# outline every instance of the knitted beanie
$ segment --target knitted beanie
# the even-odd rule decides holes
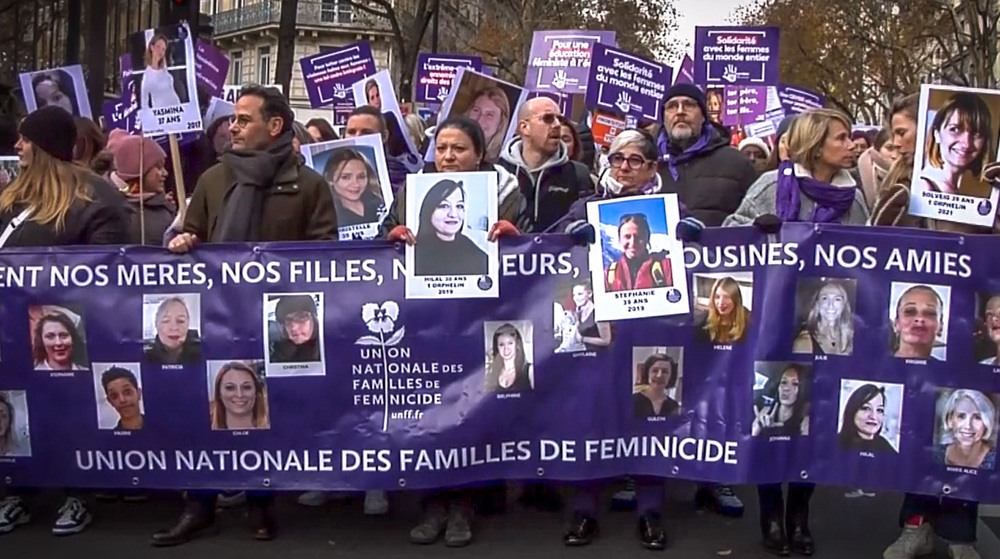
[[[109,142],[109,150],[114,154],[115,172],[120,178],[127,181],[143,177],[152,169],[165,163],[166,153],[153,139],[136,135],[128,135],[122,138],[116,138],[116,142]]]
[[[738,144],[738,150],[741,151],[746,147],[751,146],[756,147],[762,151],[765,157],[765,158],[770,156],[770,149],[766,142],[760,138],[756,137],[747,137]]]
[[[67,162],[73,161],[73,154],[77,136],[74,116],[64,109],[53,105],[48,105],[28,114],[22,121],[20,127],[20,134],[29,141],[37,148],[60,160]]]
[[[706,97],[705,93],[696,85],[688,83],[679,83],[672,86],[668,91],[664,100],[664,107],[674,97],[684,96],[693,99],[698,105],[702,112],[703,118],[708,119],[708,113]]]

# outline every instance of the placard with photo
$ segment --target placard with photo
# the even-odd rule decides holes
[[[203,130],[202,115],[197,94],[194,50],[191,33],[187,23],[148,29],[129,36],[128,45],[132,68],[129,78],[134,84],[138,99],[138,117],[144,136],[154,136]]]
[[[385,156],[398,161],[402,164],[411,172],[418,172],[424,165],[419,148],[415,143],[406,126],[395,95],[392,81],[388,70],[382,70],[372,76],[364,78],[352,84],[352,93],[356,107],[370,106],[382,112],[387,127],[388,137],[385,143]]]
[[[19,78],[27,112],[31,113],[40,108],[51,105],[61,107],[73,115],[89,118],[93,117],[90,105],[85,81],[81,64],[63,67],[24,73],[20,74]]]

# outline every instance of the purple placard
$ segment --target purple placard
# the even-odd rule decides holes
[[[722,123],[726,125],[746,125],[764,119],[767,106],[767,86],[729,86],[725,88],[724,105],[722,116]]]
[[[696,63],[694,67],[694,82],[700,85],[777,85],[779,78],[779,27],[697,27],[694,55]]]
[[[825,96],[817,92],[804,88],[796,86],[778,85],[776,88],[777,95],[786,114],[798,114],[812,109],[825,107],[826,101]]]
[[[595,44],[586,94],[586,107],[633,116],[640,120],[659,121],[661,102],[672,79],[673,69],[665,65],[651,61],[633,54],[600,44]]]
[[[195,43],[195,60],[196,82],[199,88],[211,96],[221,96],[229,70],[230,61],[224,53],[209,43],[198,39]]]
[[[554,91],[568,93],[583,93],[587,88],[595,45],[617,46],[615,31],[550,30],[534,32],[525,81],[525,87],[530,91]]]
[[[675,78],[675,84],[694,83],[694,62],[690,55],[685,55],[685,56]]]
[[[452,83],[458,68],[466,67],[478,72],[482,70],[482,57],[450,54],[421,53],[418,57],[415,85],[415,101],[420,103],[443,102],[447,97],[452,87]]]
[[[305,84],[312,108],[319,108],[341,102],[353,105],[350,87],[356,81],[374,75],[377,71],[370,44],[364,40],[336,50],[302,58],[300,62]]]
[[[526,100],[542,97],[550,99],[557,103],[561,112],[565,117],[570,118],[572,107],[572,95],[555,92],[546,92],[534,91],[532,92],[528,92]]]

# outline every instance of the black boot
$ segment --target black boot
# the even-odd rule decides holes
[[[253,531],[253,535],[256,540],[263,541],[268,541],[274,539],[276,534],[276,523],[274,519],[274,499],[272,494],[267,496],[248,496],[247,502],[248,510],[248,517]]]
[[[185,502],[185,507],[179,520],[175,526],[167,530],[163,530],[153,533],[150,544],[155,547],[164,547],[177,546],[202,536],[218,534],[219,530],[215,524],[215,514],[214,499],[209,500],[203,499],[190,499]]]
[[[797,555],[810,556],[814,555],[814,541],[808,526],[809,510],[809,502],[812,494],[813,486],[805,485],[791,484],[789,488],[788,505],[786,524],[786,532],[790,543],[791,551]]]
[[[766,527],[762,527],[763,533],[763,546],[767,551],[779,556],[786,557],[790,555],[790,547],[782,523],[778,520],[773,519],[766,521]]]
[[[659,513],[649,513],[640,517],[638,525],[638,534],[642,547],[651,550],[664,550],[667,545],[667,539],[666,534],[663,528],[661,519]]]
[[[565,546],[584,546],[590,544],[593,539],[598,534],[598,525],[596,520],[592,517],[576,513],[570,526],[564,535],[563,539]]]
[[[763,545],[766,550],[779,556],[790,556],[790,549],[784,529],[784,498],[781,485],[777,484],[758,485],[758,491],[760,515],[760,525]]]

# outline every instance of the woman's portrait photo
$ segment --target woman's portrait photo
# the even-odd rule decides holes
[[[516,121],[514,117],[526,93],[525,89],[462,67],[456,75],[453,85],[455,89],[450,106],[442,107],[441,119],[450,116],[465,116],[477,122],[483,130],[486,143],[485,160],[492,163],[499,161],[502,148],[506,142],[513,134]]]
[[[71,305],[64,306],[52,305],[34,305],[29,308],[29,327],[31,335],[34,366],[35,371],[79,371],[90,369],[86,344],[86,338],[83,314]]]
[[[263,307],[265,330],[265,350],[267,357],[267,376],[290,376],[325,375],[323,336],[323,292],[309,293],[265,294]]]
[[[695,338],[703,343],[714,344],[731,344],[746,341],[749,332],[753,295],[753,273],[748,271],[732,271],[734,272],[693,274],[694,322]]]
[[[364,89],[366,104],[380,110],[382,109],[382,103],[379,83],[376,79],[370,78],[365,82]]]
[[[634,197],[600,205],[598,209],[602,242],[607,236],[611,242],[603,242],[605,281],[605,292],[615,292],[668,287],[674,285],[669,249],[671,238],[663,199],[655,197]]]
[[[997,412],[1000,399],[996,394],[985,394],[977,390],[948,388],[938,390],[935,415],[934,448],[935,460],[940,464],[965,468],[993,470],[996,463],[997,431]]]
[[[945,286],[892,282],[891,287],[889,313],[891,328],[890,348],[894,356],[900,358],[923,360],[946,360],[947,346],[947,321],[951,286]]]
[[[789,437],[809,435],[810,396],[812,381],[812,365],[801,363],[767,362],[759,362],[754,365],[755,380],[753,395],[753,413],[751,435],[755,437]]]
[[[154,29],[149,29],[129,36],[132,67],[132,74],[138,95],[140,109],[155,109],[178,106],[190,102],[188,73],[194,71],[193,60],[189,60],[191,39],[185,26],[178,25]]]
[[[207,361],[207,370],[211,425],[213,430],[253,430],[270,428],[269,411],[264,369],[264,362],[260,360],[234,360],[232,361]]]
[[[667,417],[679,413],[682,400],[683,347],[633,347],[633,409],[635,418]]]
[[[976,359],[979,364],[994,367],[1000,367],[1000,293],[976,293],[976,304],[977,314],[974,322],[973,345]]]
[[[20,390],[0,391],[0,457],[31,457],[31,447],[28,408],[26,391]]]
[[[20,74],[20,80],[26,108],[29,113],[47,106],[56,106],[64,109],[72,115],[91,118],[92,115],[81,65],[63,67]]]
[[[484,335],[486,350],[486,368],[485,389],[490,392],[509,393],[529,391],[534,389],[533,352],[533,325],[530,321],[515,320],[511,321],[484,321]]]
[[[136,363],[94,363],[93,368],[97,410],[98,428],[102,430],[141,430],[144,426],[144,409],[140,365]]]
[[[413,274],[417,276],[483,276],[488,274],[490,256],[487,251],[492,248],[495,256],[495,243],[487,243],[487,231],[491,222],[488,193],[497,191],[478,178],[483,175],[496,176],[492,173],[474,173],[449,174],[438,173],[421,177],[434,181],[423,180],[412,188],[407,184],[407,192],[414,191],[420,208],[413,222],[418,224],[415,232],[416,244],[412,249],[414,254]]]
[[[857,280],[852,279],[823,278],[800,278],[797,285],[796,296],[796,329],[797,333],[792,345],[792,352],[798,354],[847,356],[852,354],[855,329],[854,324],[854,309],[856,305]]]
[[[611,345],[613,336],[612,323],[596,321],[593,287],[590,279],[579,279],[563,282],[557,285],[553,307],[554,338],[559,343],[554,353],[572,353],[598,351]]]
[[[724,88],[718,87],[712,87],[706,89],[706,106],[708,110],[708,120],[717,124],[722,124],[722,117],[724,102]]]
[[[418,171],[422,166],[422,154],[406,129],[404,118],[395,95],[391,76],[388,70],[381,70],[373,76],[358,81],[352,84],[352,93],[356,107],[370,106],[379,110],[383,115],[386,124],[388,138],[385,143],[384,150],[385,156],[399,161],[413,172]],[[383,151],[381,141],[378,150]]]
[[[843,379],[841,383],[838,432],[839,445],[844,449],[875,453],[898,453],[900,442],[904,387],[898,384],[875,383],[867,381]]]
[[[929,94],[924,122],[926,126],[919,180],[913,180],[913,190],[989,198],[993,187],[983,179],[983,168],[997,160],[997,139],[1000,134],[1000,96],[996,92],[986,93],[932,89]]]
[[[202,359],[200,336],[200,294],[145,294],[143,298],[143,339],[145,344],[144,353],[145,361],[162,365],[178,365],[201,363]]]

